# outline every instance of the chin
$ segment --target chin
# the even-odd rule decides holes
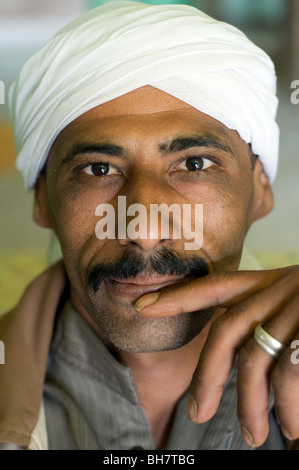
[[[135,353],[146,353],[175,350],[184,346],[197,336],[206,325],[215,311],[211,309],[205,311],[179,314],[175,316],[154,319],[142,317],[132,306],[116,306],[112,309],[108,308],[97,308],[94,304],[88,311],[99,331],[99,336],[104,338],[109,345],[115,349]]]

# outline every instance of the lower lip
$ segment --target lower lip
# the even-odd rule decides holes
[[[142,285],[130,283],[120,282],[115,281],[110,279],[103,282],[105,286],[109,294],[110,294],[114,297],[121,297],[122,299],[133,300],[137,300],[137,298],[143,295],[148,293],[157,291],[169,285],[179,282],[182,279],[176,280],[172,280],[164,282],[164,283],[148,285]]]

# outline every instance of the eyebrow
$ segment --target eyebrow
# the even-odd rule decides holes
[[[78,143],[73,146],[67,153],[65,157],[63,158],[62,163],[63,164],[67,163],[71,161],[78,155],[82,154],[95,153],[99,153],[112,156],[122,156],[125,150],[121,147],[113,144],[98,144]]]
[[[230,147],[222,141],[217,137],[213,135],[197,135],[199,136],[182,137],[178,137],[173,140],[168,144],[162,144],[159,146],[161,153],[166,154],[181,151],[187,150],[193,147],[199,147],[212,148],[216,149],[221,150],[234,156],[234,154]]]
[[[159,144],[158,148],[162,156],[181,151],[187,150],[193,147],[200,147],[211,148],[221,150],[233,156],[235,156],[231,148],[217,137],[213,135],[198,135],[194,136],[184,136],[175,138],[168,143]],[[65,164],[73,160],[76,156],[91,153],[98,153],[111,156],[124,157],[125,155],[125,149],[122,147],[114,144],[106,143],[101,144],[99,143],[92,144],[86,143],[77,143],[66,154],[61,163]]]

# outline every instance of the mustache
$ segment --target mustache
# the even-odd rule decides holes
[[[87,288],[96,294],[100,287],[103,281],[108,279],[121,280],[136,277],[145,271],[161,275],[180,275],[185,276],[189,275],[195,278],[198,278],[209,274],[209,267],[206,261],[200,255],[195,255],[188,257],[183,254],[175,253],[164,247],[149,257],[145,257],[139,253],[130,251],[125,251],[120,258],[112,262],[106,263],[99,263],[91,269],[88,275],[88,279]]]

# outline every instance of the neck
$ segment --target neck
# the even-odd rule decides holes
[[[140,406],[143,410],[151,426],[154,441],[156,449],[164,449],[168,440],[174,416],[178,402],[188,389],[202,349],[206,339],[210,326],[211,322],[192,340],[183,346],[175,350],[150,353],[135,353],[124,351],[115,350],[100,331],[95,323],[85,309],[77,301],[73,295],[72,300],[74,305],[97,335],[113,353],[121,363],[130,368],[133,374],[140,401]]]
[[[132,369],[140,400],[140,405],[144,412],[151,426],[156,449],[164,449],[168,440],[174,416],[178,402],[188,389],[203,345],[206,334],[203,332],[187,344],[177,350],[152,353],[130,353],[122,351],[118,354],[122,363]]]

